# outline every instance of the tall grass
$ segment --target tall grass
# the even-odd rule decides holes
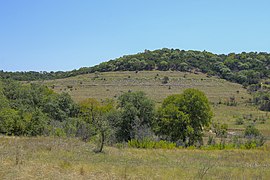
[[[93,152],[95,145],[83,142],[74,138],[55,138],[49,137],[23,138],[14,138],[0,137],[0,179],[203,179],[270,179],[270,150],[269,146],[265,146],[259,149],[241,150],[243,149],[214,150],[186,149],[141,149],[124,147],[124,148],[105,147],[105,152],[98,154]],[[19,157],[16,161],[16,157],[19,151]]]

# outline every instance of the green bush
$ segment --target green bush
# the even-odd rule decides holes
[[[250,126],[247,126],[244,133],[245,137],[256,137],[261,135],[261,134],[257,128],[253,125],[248,125]]]
[[[237,124],[235,125],[240,125],[244,124],[244,119],[241,117],[239,117],[237,118],[235,123]]]
[[[153,141],[149,139],[137,140],[138,139],[133,139],[128,141],[128,146],[133,148],[137,148],[152,149],[171,149],[176,148],[176,143],[174,143],[166,141],[160,140],[162,141]]]

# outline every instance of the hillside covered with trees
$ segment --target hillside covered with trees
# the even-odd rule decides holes
[[[211,76],[218,76],[232,82],[236,82],[244,85],[257,84],[263,79],[269,78],[270,74],[270,54],[263,52],[258,53],[256,52],[248,52],[250,53],[243,52],[239,54],[231,53],[227,55],[223,54],[215,54],[205,51],[195,51],[191,50],[187,51],[184,50],[163,48],[163,49],[151,51],[145,49],[145,52],[132,55],[127,55],[116,59],[101,63],[98,65],[91,67],[84,67],[76,70],[65,72],[60,71],[58,72],[7,72],[1,71],[0,76],[5,79],[10,78],[17,80],[29,81],[33,80],[52,79],[64,78],[78,75],[96,72],[121,71],[131,71],[154,70],[160,70],[165,71],[169,70],[176,71],[189,71],[206,73]]]

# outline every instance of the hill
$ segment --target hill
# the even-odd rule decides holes
[[[4,79],[9,79],[9,78],[22,81],[45,80],[60,79],[98,72],[137,71],[152,71],[156,70],[163,71],[167,71],[192,72],[197,73],[201,72],[210,76],[216,76],[226,80],[240,84],[249,89],[249,92],[253,93],[254,98],[253,101],[261,110],[270,111],[270,95],[269,91],[270,87],[270,54],[263,52],[250,52],[248,53],[244,52],[236,54],[237,53],[231,53],[227,55],[222,54],[218,55],[205,51],[195,51],[191,50],[187,51],[183,50],[162,48],[162,49],[152,51],[146,50],[142,53],[124,56],[116,59],[101,63],[93,67],[86,67],[71,71],[64,72],[60,71],[56,72],[8,72],[0,71],[0,77]]]
[[[204,92],[205,92],[211,103],[214,111],[214,121],[229,124],[229,128],[234,129],[243,129],[248,124],[254,121],[260,130],[262,130],[265,135],[270,136],[270,127],[269,116],[267,112],[260,111],[257,107],[252,104],[252,96],[242,85],[224,80],[217,77],[210,77],[202,73],[197,73],[173,71],[122,71],[118,72],[99,72],[62,79],[41,81],[39,82],[59,93],[64,92],[68,92],[75,101],[79,102],[90,97],[102,100],[109,98],[115,99],[124,92],[131,91],[144,91],[151,99],[160,104],[164,98],[171,94],[181,93],[185,88],[196,88]],[[237,125],[237,120],[243,118],[245,122],[241,125]],[[169,81],[164,83],[164,76]]]
[[[186,72],[197,71],[221,77],[230,81],[246,85],[259,83],[263,79],[268,79],[270,74],[269,67],[270,69],[270,54],[263,52],[258,53],[256,52],[248,52],[250,53],[243,52],[238,54],[234,53],[231,53],[227,55],[222,54],[218,55],[205,51],[194,51],[190,50],[188,51],[176,49],[170,49],[165,48],[153,51],[145,50],[145,52],[121,57],[110,61],[101,63],[93,67],[86,67],[71,71],[65,72],[60,71],[56,72],[33,72],[35,71],[27,72],[8,72],[0,71],[0,77],[26,81],[31,80],[43,80],[64,78],[84,74],[96,72],[127,71],[156,70],[160,70],[165,71],[169,70]]]

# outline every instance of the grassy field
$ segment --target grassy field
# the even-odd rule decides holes
[[[117,72],[95,73],[63,79],[44,81],[42,83],[52,88],[57,92],[68,92],[75,101],[79,102],[86,98],[95,98],[100,100],[108,98],[112,98],[115,99],[124,92],[130,91],[143,91],[152,99],[159,104],[169,95],[183,92],[187,88],[196,88],[204,92],[209,99],[212,105],[214,113],[214,120],[220,122],[227,123],[230,129],[234,129],[236,131],[243,129],[249,123],[256,121],[257,126],[266,136],[270,136],[270,114],[260,111],[255,107],[247,103],[252,97],[241,85],[234,83],[215,77],[208,77],[204,74],[199,74],[170,71],[150,71],[132,72],[127,71],[123,72]],[[236,125],[236,119],[243,116],[247,117],[243,125]],[[234,98],[237,104],[236,106],[230,106],[224,105],[232,98]],[[169,77],[169,82],[163,85],[162,80],[165,76]]]
[[[170,150],[156,149],[137,149],[127,148],[105,147],[105,153],[95,154],[93,151],[94,145],[89,143],[85,143],[76,139],[68,139],[37,137],[38,138],[0,137],[0,179],[76,179],[270,179],[270,151],[269,147],[255,150],[213,150],[209,151],[205,150],[174,149]]]

